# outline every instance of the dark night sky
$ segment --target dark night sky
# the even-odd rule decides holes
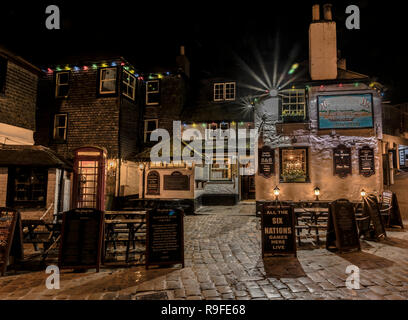
[[[256,0],[240,2],[236,1],[152,1],[113,1],[107,2],[63,1],[50,0],[45,2],[35,1],[24,3],[13,1],[0,4],[0,43],[36,64],[45,65],[71,55],[112,53],[131,57],[141,68],[173,62],[180,44],[186,45],[186,52],[192,63],[194,74],[214,73],[234,63],[233,55],[237,54],[251,65],[255,64],[254,48],[260,51],[265,63],[272,62],[275,38],[279,35],[281,65],[286,61],[292,48],[298,50],[293,62],[304,61],[308,56],[308,27],[311,20],[311,6],[315,3],[323,3],[327,1],[262,1]],[[351,1],[332,1],[334,18],[337,23],[338,39],[338,48],[347,59],[348,69],[369,75],[388,86],[394,102],[408,101],[408,89],[406,53],[406,15],[402,1],[375,2],[366,0]],[[61,30],[46,30],[45,25],[45,7],[51,4],[58,4],[61,11]],[[345,7],[351,4],[359,5],[361,12],[361,30],[346,30],[345,25]]]

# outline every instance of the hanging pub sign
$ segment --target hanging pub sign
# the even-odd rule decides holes
[[[367,147],[369,146],[363,146],[359,151],[359,173],[365,177],[369,177],[375,174],[374,152],[373,148]]]
[[[364,215],[370,217],[371,225],[370,236],[376,240],[386,236],[386,232],[383,220],[381,216],[379,205],[376,196],[372,194],[364,197],[364,203],[363,207]]]
[[[275,154],[273,149],[272,149],[268,146],[264,146],[258,150],[258,157],[259,175],[263,176],[265,178],[270,178],[273,173],[274,175],[275,171]]]
[[[296,245],[295,220],[294,207],[286,203],[274,202],[265,202],[262,206],[261,219],[262,241],[262,257],[280,255],[294,255],[296,258]]]
[[[61,239],[59,253],[59,260],[58,264],[60,269],[87,269],[96,268],[96,271],[99,272],[104,234],[104,212],[96,209],[74,209],[63,213],[63,218],[61,234]]]
[[[22,230],[21,217],[19,212],[12,209],[0,207],[0,272],[2,276],[3,276],[7,269],[7,267],[10,261],[10,255],[16,260],[23,259],[23,237]]]
[[[146,218],[147,225],[146,230],[146,269],[151,265],[166,265],[181,264],[184,268],[184,225],[183,227],[184,213],[182,209],[156,209],[158,208],[147,211]]]
[[[338,147],[333,149],[333,157],[334,171],[334,175],[337,175],[343,178],[347,177],[347,175],[351,175],[352,171],[351,152],[351,148],[348,148],[344,145],[339,145]]]
[[[160,195],[160,176],[158,172],[156,171],[152,171],[148,173],[147,178],[147,190],[146,194],[151,195]]]
[[[179,171],[175,171],[170,175],[165,175],[164,178],[164,190],[188,191],[190,190],[190,184],[189,177],[188,175],[184,175],[180,172]]]
[[[354,208],[352,203],[345,199],[341,199],[331,203],[329,207],[329,214],[327,228],[326,245],[326,249],[329,250],[337,249],[341,252],[347,251],[355,249],[360,250],[360,244],[356,221]]]

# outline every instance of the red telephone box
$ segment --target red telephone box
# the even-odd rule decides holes
[[[95,147],[82,147],[74,150],[74,168],[73,187],[72,208],[92,208],[104,211],[105,209],[105,189],[106,185],[105,178],[106,174],[105,170],[106,166],[106,150]]]

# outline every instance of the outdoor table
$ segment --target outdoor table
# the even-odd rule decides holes
[[[120,241],[126,243],[126,262],[130,261],[129,260],[130,244],[132,242],[134,250],[135,248],[136,235],[146,224],[146,211],[138,211],[136,212],[110,212],[105,215],[105,219],[106,233],[105,243],[112,242],[115,250],[116,250],[116,243]],[[118,236],[120,234],[127,234],[127,239],[119,239]],[[133,218],[128,218],[120,219],[116,217],[120,216],[124,216],[122,215]],[[107,245],[105,245],[105,256],[107,251]],[[119,228],[122,226],[127,226],[123,228]]]
[[[324,224],[319,223],[319,221],[322,221],[327,222],[328,214],[328,208],[320,208],[314,207],[310,208],[304,207],[302,208],[296,208],[295,211],[296,215],[301,218],[302,217],[306,217],[305,223],[309,230],[309,235],[313,228],[314,229],[316,234],[316,241],[319,246],[320,243],[319,230],[322,229],[327,229],[326,223]]]
[[[44,251],[46,246],[50,243],[55,224],[53,223],[49,223],[43,220],[39,219],[22,219],[23,237],[23,243],[32,243],[34,247],[35,251],[38,251],[38,243],[44,244]],[[46,230],[42,231],[37,230],[41,225]],[[40,239],[44,235],[48,235],[47,239]]]

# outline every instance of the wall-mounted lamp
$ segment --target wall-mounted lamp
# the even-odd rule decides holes
[[[274,191],[275,199],[276,200],[278,200],[278,198],[280,194],[280,188],[279,190],[278,186],[276,186],[273,191]]]
[[[362,198],[364,198],[366,196],[366,192],[363,188],[360,193]]]
[[[320,189],[319,187],[315,187],[314,192],[316,198],[314,199],[317,201],[319,201]]]
[[[139,169],[142,170],[144,169],[144,164],[142,163],[139,164]]]

